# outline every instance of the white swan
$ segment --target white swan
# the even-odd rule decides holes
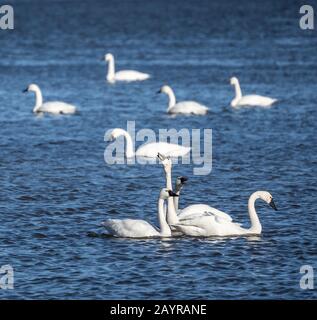
[[[167,111],[170,114],[183,114],[190,115],[188,114],[200,115],[204,115],[208,112],[208,108],[205,106],[198,103],[194,101],[184,101],[176,103],[176,98],[174,93],[170,86],[165,85],[161,87],[161,89],[157,92],[160,93],[164,93],[168,96],[169,100],[169,103]]]
[[[173,226],[175,230],[180,232],[186,235],[193,236],[226,236],[249,235],[257,235],[261,234],[262,228],[261,224],[257,215],[255,208],[255,202],[257,199],[261,199],[270,205],[273,209],[277,210],[273,198],[269,192],[265,191],[257,191],[252,194],[249,199],[248,203],[248,207],[249,215],[251,222],[250,228],[244,228],[239,224],[227,219],[222,218],[216,215],[211,214],[208,215],[195,217],[192,219],[183,220],[179,223]]]
[[[126,147],[125,154],[128,159],[134,156],[141,157],[156,158],[158,153],[168,156],[174,157],[183,156],[190,152],[191,148],[169,143],[163,142],[152,143],[148,143],[138,148],[135,154],[134,151],[132,139],[128,132],[120,128],[116,128],[111,131],[109,138],[110,141],[122,136],[126,139]]]
[[[185,220],[191,219],[200,216],[213,215],[218,216],[223,219],[231,221],[232,220],[230,216],[224,212],[204,204],[197,204],[191,205],[183,209],[178,209],[178,201],[168,199],[167,218],[167,222],[171,225],[175,225]],[[159,153],[158,157],[161,162],[163,166],[166,177],[166,187],[172,190],[172,180],[171,175],[172,163],[169,157],[165,157],[165,156]],[[178,195],[180,194],[180,190],[176,190]]]
[[[166,221],[163,206],[165,200],[171,197],[177,196],[176,194],[166,188],[163,188],[160,193],[158,203],[158,212],[159,230],[144,220],[128,219],[118,220],[120,219],[110,219],[101,223],[105,227],[109,234],[118,237],[138,238],[155,237],[171,237],[171,231],[169,226]]]
[[[111,83],[113,83],[116,81],[129,81],[127,82],[134,81],[142,81],[147,79],[150,78],[150,75],[146,73],[139,72],[134,70],[124,70],[116,72],[115,71],[115,66],[114,57],[111,53],[107,53],[104,57],[105,61],[108,62],[108,66],[107,81]]]
[[[257,95],[250,95],[242,96],[242,94],[240,86],[239,81],[236,77],[232,77],[230,80],[230,84],[235,87],[235,97],[231,102],[231,106],[233,107],[246,106],[255,106],[266,107],[270,106],[278,100],[268,97]]]
[[[76,107],[70,104],[69,104],[62,102],[56,101],[43,103],[43,99],[41,91],[38,85],[34,84],[30,84],[23,92],[29,92],[31,91],[35,93],[36,102],[34,107],[33,110],[34,113],[42,113],[63,114],[74,114],[76,111]]]

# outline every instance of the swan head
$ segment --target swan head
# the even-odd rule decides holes
[[[259,191],[258,193],[258,197],[264,201],[268,204],[275,210],[277,211],[277,208],[274,202],[273,197],[269,192],[265,191]]]
[[[188,180],[188,178],[183,176],[179,176],[178,178],[177,176],[175,190],[177,192],[181,190],[184,185]]]
[[[159,198],[163,200],[167,200],[170,197],[178,197],[178,195],[171,190],[167,189],[168,188],[164,188],[162,189],[161,189]]]
[[[114,57],[111,53],[108,53],[104,56],[104,60],[108,62],[114,59]]]
[[[173,92],[170,86],[166,85],[164,85],[164,87],[163,85],[157,93],[164,93],[168,95],[169,93]]]
[[[172,162],[169,156],[165,156],[159,153],[157,154],[158,158],[161,162],[164,168],[165,173],[167,173],[171,172],[172,166]]]
[[[111,131],[109,136],[108,139],[109,140],[111,141],[114,140],[119,137],[125,134],[125,130],[118,128],[116,128]]]
[[[32,91],[35,92],[40,90],[38,86],[37,85],[32,83],[33,84],[31,84],[24,90],[23,91],[24,93]]]
[[[235,77],[231,77],[230,81],[230,85],[235,85],[239,83],[238,79]]]

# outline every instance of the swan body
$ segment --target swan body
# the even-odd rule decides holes
[[[116,139],[120,136],[124,136],[126,143],[126,147],[125,154],[127,158],[133,157],[135,155],[138,157],[156,158],[158,153],[160,153],[166,156],[174,157],[183,156],[190,152],[191,147],[186,147],[175,144],[165,143],[167,142],[148,143],[138,148],[138,149],[134,154],[134,151],[132,139],[128,132],[119,128],[115,128],[117,129],[113,129],[110,135],[110,140]]]
[[[188,147],[181,146],[164,142],[160,142],[156,143],[149,143],[145,145],[140,147],[136,152],[136,156],[152,158],[156,157],[158,152],[159,152],[167,156],[174,157],[183,156],[190,152],[190,148]]]
[[[232,77],[230,80],[230,84],[235,87],[235,97],[231,102],[231,106],[233,107],[248,106],[253,106],[268,107],[270,106],[278,100],[268,97],[257,95],[248,95],[242,96],[242,94],[240,86],[239,81],[236,77]]]
[[[198,115],[204,115],[208,112],[208,108],[205,106],[198,103],[194,101],[184,101],[176,103],[176,98],[174,93],[171,87],[165,85],[164,84],[158,92],[159,93],[165,93],[169,98],[169,103],[167,111],[170,114],[180,114],[191,115],[189,114]]]
[[[166,221],[163,205],[164,205],[164,201],[171,197],[178,196],[170,190],[165,188],[161,190],[158,202],[158,217],[160,229],[158,229],[147,222],[147,221],[135,219],[125,219],[121,220],[117,219],[110,219],[103,222],[102,224],[106,229],[109,234],[117,237],[134,238],[162,237],[171,237],[171,231],[169,226]]]
[[[243,228],[240,224],[233,222],[231,218],[227,220],[225,217],[221,217],[212,213],[207,215],[195,217],[191,219],[183,220],[178,224],[174,225],[175,230],[180,232],[186,235],[193,236],[200,236],[204,237],[213,236],[227,236],[250,235],[257,235],[261,234],[262,228],[261,224],[257,215],[255,208],[255,202],[257,199],[261,199],[270,205],[273,209],[277,210],[274,202],[273,198],[269,192],[263,191],[257,191],[252,194],[249,199],[248,206],[249,215],[251,223],[251,228]]]
[[[150,76],[149,74],[133,70],[124,70],[116,72],[115,71],[115,64],[114,57],[111,53],[107,53],[104,58],[107,63],[108,61],[108,66],[107,81],[111,83],[113,83],[117,81],[128,81],[126,82],[135,81],[142,81],[147,79],[151,77]]]
[[[110,219],[101,223],[106,229],[108,233],[112,235],[117,237],[136,238],[155,237],[160,236],[160,232],[148,222],[143,220],[135,219],[122,219],[124,220],[116,219]]]
[[[56,101],[43,103],[43,99],[41,91],[39,87],[35,84],[30,84],[27,89],[26,89],[22,92],[29,92],[31,91],[35,93],[36,101],[33,111],[35,113],[41,113],[62,114],[74,114],[76,111],[76,107],[70,104],[64,103],[65,102]]]
[[[183,209],[179,211],[179,215],[178,216],[181,221],[185,219],[190,219],[196,217],[200,215],[203,216],[210,215],[224,219],[228,221],[232,221],[232,218],[226,213],[210,206],[205,204],[192,204],[194,205],[190,205]]]

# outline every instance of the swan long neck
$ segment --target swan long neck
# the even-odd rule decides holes
[[[174,200],[174,206],[176,213],[178,212],[179,208],[179,198],[181,190],[181,188],[180,188],[177,190],[175,186],[175,192],[177,196],[178,194],[178,197],[174,197],[173,202]]]
[[[164,210],[164,200],[160,198],[158,201],[158,219],[160,228],[160,232],[161,236],[171,236],[171,230],[167,222],[166,221]]]
[[[180,191],[179,191],[175,193],[179,196],[178,197],[174,197],[173,201],[174,203],[174,208],[177,214],[179,207],[179,199]]]
[[[132,139],[130,135],[127,131],[123,130],[122,129],[122,134],[124,137],[126,141],[126,148],[125,153],[127,158],[133,157],[134,156],[134,152],[133,143]]]
[[[114,57],[111,57],[108,62],[108,67],[107,80],[109,81],[113,80],[115,73],[115,66]]]
[[[237,82],[235,82],[234,86],[235,90],[235,99],[241,99],[242,95],[241,89],[240,86],[238,79]]]
[[[166,188],[170,190],[173,190],[172,185],[172,181],[171,172],[170,169],[167,173],[166,171]]]
[[[248,229],[248,233],[256,234],[260,234],[262,230],[262,227],[259,219],[255,209],[255,202],[259,197],[259,195],[257,191],[250,196],[248,203],[248,210],[251,223],[251,227]]]
[[[41,107],[43,103],[43,99],[41,91],[39,87],[37,87],[34,91],[35,95],[35,99],[36,99],[35,105],[33,109],[33,112],[37,112],[40,107]]]
[[[122,136],[125,138],[126,145],[125,152],[125,156],[128,158],[130,158],[134,156],[134,152],[133,143],[132,139],[129,133],[129,132],[126,131],[122,129],[115,129],[118,130],[117,137]]]
[[[178,224],[179,222],[176,211],[175,212],[174,199],[171,197],[169,197],[167,201],[168,201],[167,216],[167,222],[169,225],[174,224]],[[170,169],[167,173],[166,171],[166,185],[167,189],[172,190],[172,184],[171,171]]]
[[[168,110],[172,108],[176,103],[176,98],[174,93],[172,89],[170,87],[169,90],[165,93],[167,94],[169,99]]]

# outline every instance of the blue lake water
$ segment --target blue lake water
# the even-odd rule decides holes
[[[317,290],[302,290],[299,285],[301,265],[308,264],[317,269],[316,167],[317,159],[316,119],[317,113],[317,31],[301,30],[298,25],[300,1],[268,1],[264,3],[249,1],[141,1],[38,1],[10,1],[15,10],[15,30],[0,32],[0,265],[10,264],[14,269],[14,290],[0,290],[0,299],[266,299],[317,298]],[[249,195],[256,190],[266,190],[272,193],[279,211],[275,212],[260,199],[256,205],[263,228],[263,234],[257,238],[195,239],[186,237],[169,239],[130,240],[104,237],[100,222],[108,218],[142,218],[156,225],[156,205],[159,189],[166,184],[161,165],[112,166],[105,163],[103,155],[107,145],[104,141],[104,131],[116,127],[126,128],[127,120],[136,120],[136,129],[150,128],[158,132],[158,128],[211,128],[213,132],[213,171],[207,176],[193,176],[193,165],[174,165],[173,176],[184,175],[190,177],[181,197],[181,207],[194,203],[207,203],[232,215],[235,220],[248,225],[247,203]],[[77,105],[81,112],[74,116],[50,116],[38,117],[33,115],[34,95],[21,92],[32,81],[40,85],[45,99],[66,101]],[[195,99],[211,108],[209,114],[203,117],[171,117],[166,114],[167,98],[155,93],[164,84],[172,85],[179,100]],[[228,79],[234,75],[239,77],[243,92],[263,94],[280,100],[272,109],[253,109],[233,110],[229,105],[234,93]],[[150,73],[153,77],[146,82],[110,85],[105,82],[106,66],[101,59],[106,52],[115,53],[118,70],[131,68]]]

